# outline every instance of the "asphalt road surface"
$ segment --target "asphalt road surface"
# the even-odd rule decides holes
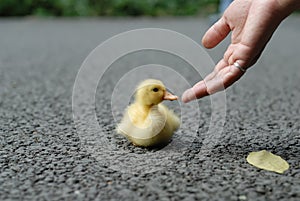
[[[176,132],[176,136],[193,136],[189,144],[177,149],[177,137],[172,140],[173,148],[144,149],[133,146],[114,131],[116,123],[112,115],[111,100],[112,91],[124,72],[115,67],[108,70],[96,89],[96,105],[83,105],[82,110],[94,108],[102,131],[101,140],[89,146],[82,135],[77,132],[81,129],[74,122],[72,111],[72,92],[76,76],[83,61],[92,50],[102,42],[119,33],[138,28],[156,27],[170,29],[186,35],[199,42],[209,24],[208,20],[200,18],[106,19],[0,19],[0,200],[300,200],[300,69],[299,16],[292,16],[280,26],[257,64],[236,84],[226,91],[226,101],[221,105],[226,106],[226,120],[220,137],[215,139],[207,134],[212,112],[211,99],[207,97],[196,102],[200,109],[200,114],[189,112],[183,113],[182,127]],[[278,174],[258,169],[245,162],[249,152],[264,149],[281,156],[290,163],[290,169],[283,174]],[[180,66],[181,62],[156,52],[141,52],[114,65],[130,66],[154,60]],[[221,57],[228,43],[228,39],[209,53],[215,62]],[[190,68],[182,67],[182,74],[186,74],[190,82],[195,83],[200,77],[191,73]],[[169,105],[176,111],[181,103],[175,102]],[[91,128],[83,131],[87,136],[95,131]],[[175,75],[167,77],[176,83]],[[120,119],[122,111],[115,115]],[[208,142],[212,146],[205,148]]]

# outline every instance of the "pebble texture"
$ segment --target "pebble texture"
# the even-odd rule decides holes
[[[68,20],[6,19],[0,20],[0,179],[0,200],[186,200],[300,200],[300,97],[299,42],[299,16],[291,16],[276,32],[260,61],[235,85],[226,91],[227,99],[227,115],[222,138],[217,141],[211,150],[200,149],[210,120],[210,98],[200,99],[199,104],[202,111],[200,115],[199,129],[193,142],[181,155],[173,155],[170,151],[166,157],[173,161],[172,165],[153,172],[144,171],[124,173],[109,167],[104,160],[97,159],[81,147],[80,139],[76,131],[72,115],[72,89],[78,69],[89,52],[101,42],[118,33],[135,28],[152,27],[168,28],[183,33],[199,42],[208,26],[206,20],[194,18],[170,19],[77,19]],[[134,147],[121,137],[114,135],[115,124],[111,114],[109,97],[113,84],[108,84],[110,80],[116,81],[113,71],[103,80],[105,88],[98,87],[96,97],[97,101],[96,108],[99,123],[110,136],[108,140],[118,153],[125,155],[129,153],[140,154],[149,165],[149,170],[154,169],[146,156],[149,152],[161,158],[161,149],[150,150]],[[265,149],[284,158],[290,165],[290,169],[282,175],[257,169],[246,162],[246,158],[249,152]],[[209,53],[216,62],[225,50],[228,40]],[[178,130],[178,135],[186,133],[188,125]],[[191,76],[191,81],[198,78]],[[110,156],[114,158],[114,151]],[[178,105],[174,104],[175,111]]]

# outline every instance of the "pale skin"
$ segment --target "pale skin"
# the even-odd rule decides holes
[[[266,45],[281,22],[294,11],[300,8],[300,0],[235,0],[227,9],[222,16],[206,33],[202,39],[203,46],[207,48],[212,48],[219,44],[231,31],[231,42],[224,54],[224,57],[216,65],[213,72],[208,75],[201,81],[197,83],[191,88],[184,92],[182,99],[183,102],[187,102],[213,94],[230,86],[242,77],[245,73],[233,65],[236,61],[243,69],[247,69],[254,65],[260,56]]]

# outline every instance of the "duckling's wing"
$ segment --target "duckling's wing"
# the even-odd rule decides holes
[[[172,136],[174,131],[179,128],[180,120],[174,112],[170,110],[165,106],[161,104],[157,106],[153,106],[151,110],[146,119],[140,117],[144,115],[135,115],[137,114],[133,106],[129,106],[125,112],[121,122],[117,127],[117,133],[121,134],[127,138],[135,144],[141,146],[152,146],[156,144],[168,142]]]
[[[166,126],[164,127],[170,127],[170,128],[172,131],[173,132],[179,128],[180,126],[180,121],[179,117],[175,114],[173,110],[168,109],[165,105],[161,104],[159,104],[159,109],[165,113],[166,115]]]
[[[121,121],[118,125],[116,131],[124,136],[127,137],[134,139],[148,139],[152,138],[156,135],[163,129],[165,122],[165,121],[161,119],[161,115],[154,111],[151,111],[147,118],[145,120],[143,117],[140,119],[137,117],[142,116],[131,106],[129,106],[125,112],[123,117]]]

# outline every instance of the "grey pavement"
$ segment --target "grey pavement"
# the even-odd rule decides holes
[[[210,97],[197,101],[201,110],[200,119],[191,123],[199,127],[191,144],[180,154],[171,151],[165,152],[161,149],[144,149],[135,147],[114,132],[115,122],[111,114],[110,97],[115,83],[119,80],[118,70],[109,70],[96,92],[96,108],[99,124],[107,134],[107,141],[112,150],[99,150],[97,159],[81,145],[82,141],[77,132],[72,113],[72,90],[78,70],[86,57],[97,45],[116,34],[133,29],[151,27],[170,29],[185,34],[199,43],[209,23],[205,18],[143,18],[111,19],[107,18],[81,19],[38,19],[32,18],[0,20],[0,200],[300,200],[300,69],[299,16],[291,16],[278,29],[257,64],[234,86],[226,90],[226,121],[221,138],[215,140],[213,148],[207,150],[203,148],[211,115]],[[257,169],[246,162],[246,158],[249,152],[265,149],[281,156],[290,163],[290,169],[282,175]],[[125,157],[131,153],[139,155],[148,165],[145,170],[126,172],[111,167],[106,157],[110,157],[120,164],[125,162],[118,159],[119,155]],[[159,160],[166,158],[174,163],[164,168],[155,167],[147,156],[149,152]],[[229,41],[228,39],[214,49],[208,51],[215,62],[221,57]],[[146,58],[147,54],[134,56],[125,62],[127,66],[136,60]],[[189,73],[189,68],[183,68],[189,76],[189,80],[194,84],[200,77]],[[178,130],[177,135],[189,133],[188,125]],[[177,108],[179,103],[173,103],[172,107]],[[150,57],[159,57],[155,52]],[[170,58],[161,56],[161,60]],[[195,119],[192,112],[189,117]],[[129,157],[127,163],[133,161]]]

